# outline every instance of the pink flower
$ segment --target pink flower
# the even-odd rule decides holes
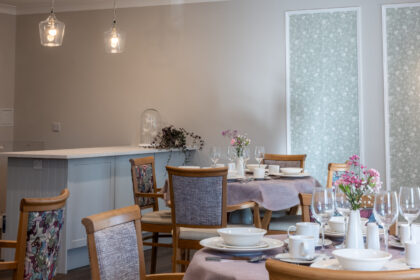
[[[235,145],[236,142],[234,138],[231,139],[231,144],[232,146]]]

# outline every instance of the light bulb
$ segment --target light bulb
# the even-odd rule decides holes
[[[119,39],[115,33],[111,39],[111,47],[113,48],[117,48],[119,43]]]
[[[57,35],[57,31],[53,26],[52,28],[48,30],[48,34],[52,36],[56,36]]]

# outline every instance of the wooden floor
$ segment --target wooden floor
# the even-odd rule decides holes
[[[157,273],[171,272],[171,260],[172,248],[159,248],[158,250]],[[57,275],[56,280],[90,280],[90,268],[88,267],[84,267],[69,271],[67,275]],[[145,251],[145,256],[147,272],[148,273],[150,268],[151,250]],[[12,274],[8,272],[0,272],[0,280],[7,280],[12,279]]]

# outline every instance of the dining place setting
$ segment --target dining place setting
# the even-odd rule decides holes
[[[284,234],[268,234],[266,229],[249,227],[242,228],[228,227],[217,230],[218,236],[201,240],[199,244],[205,248],[196,252],[186,272],[184,279],[207,279],[288,279],[286,270],[299,272],[304,265],[303,273],[319,273],[321,268],[324,274],[340,272],[349,276],[346,271],[358,274],[368,272],[382,273],[386,272],[400,273],[402,277],[411,273],[420,277],[420,273],[416,269],[420,268],[420,224],[414,223],[420,213],[420,187],[400,187],[398,191],[382,190],[379,173],[360,164],[358,156],[353,156],[346,162],[347,170],[337,176],[331,187],[315,187],[311,194],[304,194],[310,200],[310,204],[301,199],[302,220],[288,227]]]

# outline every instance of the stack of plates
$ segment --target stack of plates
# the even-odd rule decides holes
[[[224,240],[220,237],[214,237],[208,238],[200,241],[201,246],[219,251],[237,254],[250,253],[260,252],[273,249],[282,247],[284,245],[283,241],[275,239],[263,237],[261,241],[255,245],[251,246],[235,246],[229,245],[224,243]]]

